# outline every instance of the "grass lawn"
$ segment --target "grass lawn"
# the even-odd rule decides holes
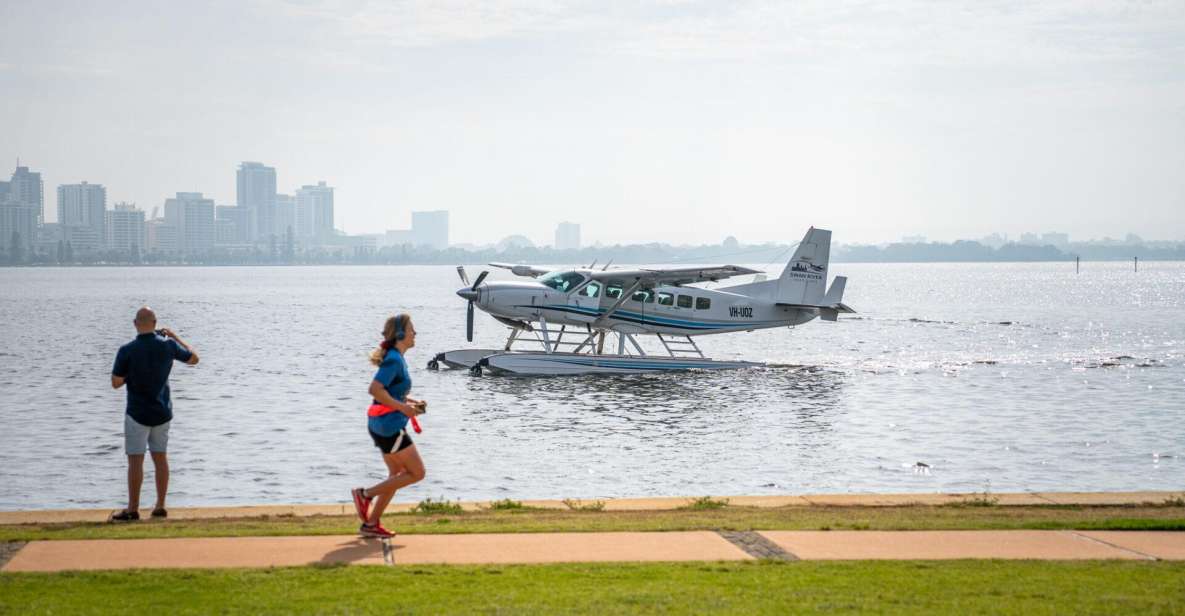
[[[384,524],[404,534],[445,533],[715,530],[810,530],[814,529],[863,530],[1012,529],[1167,530],[1185,530],[1185,506],[1050,506],[1020,506],[784,507],[780,508],[726,507],[685,510],[651,511],[564,511],[521,509],[443,514],[404,513],[385,516]],[[148,521],[124,525],[89,523],[0,526],[0,541],[71,539],[353,534],[357,529],[357,519],[347,516],[316,516],[199,520]]]
[[[882,613],[1145,614],[1185,613],[1185,563],[984,561],[906,562],[757,562],[742,563],[533,565],[529,566],[309,567],[254,570],[139,571],[0,575],[0,613],[151,613],[174,614],[237,613],[590,613],[828,613],[862,611]]]

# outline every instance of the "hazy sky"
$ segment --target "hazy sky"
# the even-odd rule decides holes
[[[407,227],[412,209],[451,209],[454,242],[489,242],[514,232],[549,244],[557,221],[581,222],[585,241],[717,242],[730,233],[743,241],[797,241],[807,225],[830,227],[838,242],[885,241],[916,233],[939,239],[1057,229],[1081,239],[1134,232],[1152,239],[1185,238],[1185,1],[1165,2],[831,2],[387,2],[242,0],[233,2],[0,2],[0,175],[6,175],[16,158],[44,175],[49,218],[55,217],[57,184],[86,180],[107,185],[109,201],[130,200],[150,211],[176,191],[199,191],[232,205],[237,162],[254,159],[276,167],[281,192],[322,179],[336,187],[337,226],[353,233]]]

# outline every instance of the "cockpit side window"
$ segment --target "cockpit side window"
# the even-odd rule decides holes
[[[539,282],[547,286],[563,293],[567,293],[584,281],[584,276],[576,272],[567,271],[569,272],[553,272],[539,279]]]
[[[672,306],[674,302],[674,297],[672,293],[659,292],[657,295],[657,304],[665,306]]]
[[[583,297],[596,298],[600,296],[601,288],[601,284],[595,281],[591,281],[576,294]]]

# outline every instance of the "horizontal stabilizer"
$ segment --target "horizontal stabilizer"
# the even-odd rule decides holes
[[[812,305],[806,304],[776,303],[775,305],[779,307],[809,311],[816,311],[822,320],[829,321],[836,321],[840,313],[853,313],[857,312],[841,302],[837,302],[827,305]]]
[[[836,276],[833,281],[824,298],[822,304],[829,305],[839,304],[842,300],[847,278],[844,276]]]

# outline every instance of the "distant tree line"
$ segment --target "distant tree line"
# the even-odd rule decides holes
[[[833,253],[832,260],[847,262],[1031,262],[1072,260],[1076,257],[1090,261],[1127,260],[1136,257],[1145,260],[1185,260],[1185,242],[1171,248],[1149,247],[1142,245],[1109,245],[1089,243],[1073,243],[1063,250],[1051,245],[1042,246],[1010,243],[994,248],[975,241],[960,240],[950,243],[895,243],[884,246],[842,246]]]
[[[30,250],[15,233],[0,260],[4,265],[324,265],[347,264],[482,264],[494,261],[537,264],[606,265],[610,263],[641,263],[688,264],[711,263],[765,264],[769,267],[788,261],[795,246],[786,244],[677,246],[659,243],[586,247],[578,250],[556,250],[550,247],[514,247],[500,251],[493,248],[469,250],[454,247],[442,250],[406,245],[377,249],[358,246],[299,248],[288,238],[246,251],[216,249],[200,255],[184,256],[143,251],[137,247],[124,251],[78,251],[68,242],[59,242],[55,249]],[[1020,262],[1065,261],[1080,257],[1085,260],[1125,260],[1137,257],[1143,260],[1185,260],[1185,242],[1171,247],[1150,247],[1143,245],[1072,244],[1064,250],[1050,245],[1038,246],[1010,243],[994,248],[975,241],[959,241],[948,243],[895,243],[884,245],[837,245],[832,250],[832,262]]]

